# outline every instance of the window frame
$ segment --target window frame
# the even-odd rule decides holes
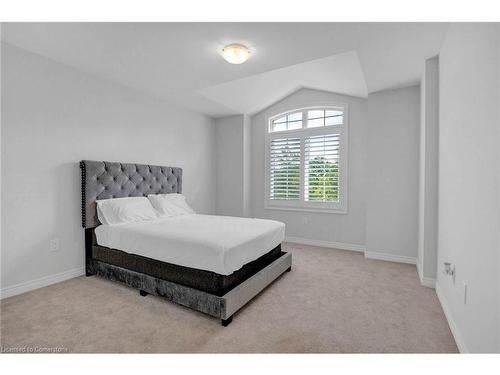
[[[285,210],[332,213],[346,214],[348,207],[348,153],[349,113],[347,104],[329,104],[327,105],[319,105],[293,109],[267,117],[265,129],[265,187],[264,208],[271,210]],[[306,137],[319,135],[328,135],[331,134],[340,134],[339,157],[339,202],[327,202],[305,201],[305,183],[304,179],[305,167],[305,141]],[[270,143],[273,139],[286,138],[296,137],[300,138],[300,196],[299,200],[276,200],[270,198],[271,187],[270,182],[271,178],[270,173]],[[307,112],[311,110],[341,110],[343,113],[343,124],[309,128],[307,128]],[[302,128],[299,129],[270,132],[272,121],[278,118],[292,114],[297,112],[302,112]]]

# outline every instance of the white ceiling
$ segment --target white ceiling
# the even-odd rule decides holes
[[[239,113],[254,113],[264,108],[300,87],[308,87],[345,94],[364,97],[370,92],[417,83],[420,77],[423,60],[438,54],[448,25],[436,23],[7,23],[2,25],[2,40],[95,75],[135,88],[185,107],[216,117]],[[228,64],[218,55],[223,46],[230,43],[243,43],[252,50],[252,58],[241,66]]]
[[[279,99],[283,98],[301,88],[306,87],[320,90],[336,92],[353,96],[366,97],[368,93],[363,73],[356,52],[351,51],[324,58],[298,64],[231,81],[218,85],[199,90],[200,93],[213,100],[235,110],[240,113],[253,114],[265,108]]]

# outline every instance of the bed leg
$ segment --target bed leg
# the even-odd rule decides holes
[[[286,271],[286,272],[290,272],[292,268],[291,265]]]
[[[143,290],[139,290],[140,294],[140,296],[144,296],[143,297],[148,295],[149,293]]]
[[[85,271],[85,276],[87,277],[92,276],[96,273],[92,271],[95,269],[94,268],[91,260],[89,259],[86,260]]]
[[[223,327],[227,327],[232,321],[232,316],[228,317],[230,318],[225,319],[221,319],[221,324]]]

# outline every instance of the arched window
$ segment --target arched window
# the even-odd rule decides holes
[[[347,105],[338,106],[313,107],[295,110],[280,114],[269,118],[266,133],[266,208],[302,210],[347,212]]]

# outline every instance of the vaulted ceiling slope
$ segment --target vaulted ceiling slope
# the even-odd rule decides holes
[[[362,97],[372,92],[419,82],[423,60],[438,54],[448,25],[440,23],[9,23],[2,26],[2,40],[81,70],[140,90],[190,109],[216,117],[240,113],[255,113],[302,86]],[[240,65],[227,64],[219,55],[222,46],[235,42],[245,44],[252,50],[252,57],[247,63]]]
[[[235,80],[200,90],[200,93],[217,102],[225,105],[241,113],[255,114],[280,99],[304,87],[340,93],[353,96],[367,97],[367,89],[363,73],[356,53],[351,51],[324,58],[298,64]]]

